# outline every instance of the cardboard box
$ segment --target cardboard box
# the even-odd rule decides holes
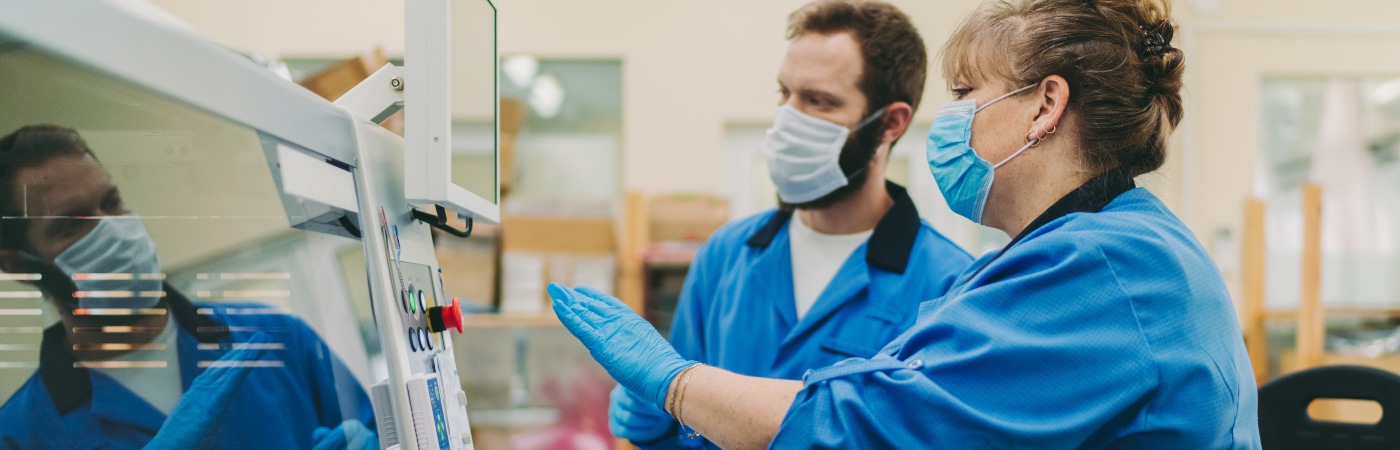
[[[493,225],[482,224],[476,226],[473,237],[466,239],[456,238],[440,232],[434,232],[434,247],[437,260],[444,273],[443,282],[445,291],[449,297],[456,297],[463,303],[488,308],[497,303],[497,248],[499,241],[486,230]]]
[[[611,218],[597,217],[505,215],[502,222],[503,247],[505,252],[518,252],[588,254],[596,255],[617,253],[617,245],[614,222]]]
[[[653,197],[648,204],[650,223],[649,235],[650,242],[685,241],[697,242],[703,241],[718,228],[729,221],[729,205],[727,199],[709,195],[667,195]]]
[[[510,98],[502,98],[499,105],[500,121],[500,142],[498,158],[500,190],[503,197],[508,193],[512,185],[518,136],[528,116],[528,111],[521,101]]]
[[[615,288],[617,273],[617,246],[614,220],[600,217],[540,216],[508,215],[503,218],[502,229],[503,242],[501,312],[539,314],[548,313],[550,300],[546,290],[547,283],[557,282],[569,285],[583,284],[610,292]]]
[[[387,60],[382,49],[377,48],[372,51],[364,53],[356,57],[342,61],[304,79],[299,84],[316,94],[329,101],[334,101],[356,86],[386,64]],[[404,119],[403,111],[399,111],[383,121],[381,126],[398,135],[403,136]]]
[[[502,283],[501,302],[498,310],[504,314],[542,314],[546,311],[545,303],[539,300],[548,296],[546,290],[548,275],[545,255],[527,252],[505,252],[501,259]]]
[[[386,63],[386,59],[381,49],[376,49],[335,64],[315,74],[309,76],[300,82],[303,87],[330,101],[334,101],[353,88]]]

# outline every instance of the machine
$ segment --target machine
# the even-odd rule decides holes
[[[334,104],[329,103],[239,54],[209,40],[143,2],[116,0],[56,1],[0,0],[0,134],[40,122],[70,127],[82,134],[128,204],[146,223],[164,266],[184,268],[159,275],[171,288],[190,298],[202,314],[253,314],[245,307],[219,309],[229,302],[255,302],[257,314],[284,314],[314,330],[354,377],[336,389],[342,405],[351,404],[358,385],[371,399],[381,449],[473,449],[451,332],[461,333],[463,319],[458,301],[445,292],[433,249],[434,227],[446,238],[468,238],[474,224],[499,222],[495,193],[475,194],[452,183],[449,84],[450,0],[407,0],[406,66],[387,66]],[[38,275],[9,273],[0,278],[0,299],[18,301],[0,306],[0,399],[4,399],[41,366],[38,336],[57,317],[38,290],[23,282]],[[119,365],[105,360],[91,366],[120,380],[124,369],[176,369],[142,357],[140,344]],[[346,275],[325,267],[330,259],[357,260],[343,250],[358,245],[366,283],[341,283]],[[400,107],[406,110],[405,139],[376,124]],[[289,350],[259,371],[299,366]],[[34,220],[26,192],[18,192],[25,210],[4,220]],[[480,64],[495,73],[495,59]],[[128,314],[168,314],[165,309]]]

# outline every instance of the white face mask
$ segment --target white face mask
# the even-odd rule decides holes
[[[74,280],[79,308],[149,308],[156,305],[164,295],[163,278],[154,243],[139,216],[102,216],[98,225],[85,236],[72,244],[55,259],[54,264]]]
[[[784,105],[779,110],[772,128],[768,129],[764,145],[764,150],[771,178],[776,186],[780,199],[787,203],[803,203],[818,199],[847,184],[848,178],[839,165],[839,158],[850,134],[861,129],[882,116],[885,109],[875,112],[854,127],[850,128],[805,114],[789,105]]]

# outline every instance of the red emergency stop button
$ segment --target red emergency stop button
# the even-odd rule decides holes
[[[463,319],[459,302],[457,298],[453,298],[450,306],[433,306],[428,309],[428,321],[429,329],[434,332],[442,332],[449,328],[455,328],[460,333],[464,332],[463,323]]]

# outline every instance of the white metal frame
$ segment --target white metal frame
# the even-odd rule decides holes
[[[409,259],[434,262],[428,225],[412,221],[406,212],[407,202],[398,185],[370,193],[365,182],[379,170],[397,170],[397,153],[380,151],[400,143],[396,137],[352,115],[351,108],[362,111],[369,107],[349,99],[340,108],[168,18],[158,17],[125,0],[48,1],[0,0],[0,34],[87,68],[212,113],[309,152],[341,170],[349,170],[355,177],[354,186],[347,182],[336,183],[334,193],[361,187],[355,208],[361,210],[361,225],[370,273],[372,301],[391,311],[396,298],[388,282],[381,239],[373,226],[379,207],[397,212],[390,218],[413,244]],[[427,168],[446,168],[436,180],[445,181],[440,202],[427,199],[484,222],[498,222],[499,207],[450,183],[450,125],[446,84],[449,77],[445,65],[434,81],[425,81],[421,90],[407,90],[439,103],[434,116],[441,127],[435,145],[422,147],[439,153],[405,150],[403,154]],[[395,394],[391,406],[398,424],[400,449],[411,450],[417,448],[404,383],[408,366],[404,352],[404,325],[389,317],[378,318]],[[417,20],[436,13],[436,28],[445,34],[450,23],[446,0],[408,0]],[[368,96],[354,96],[373,104],[397,95],[380,91]],[[430,85],[441,82],[442,91],[434,93]],[[416,172],[405,170],[405,179],[414,180]],[[414,134],[430,140],[431,130]],[[451,342],[444,342],[444,351],[451,356]],[[469,441],[453,448],[473,448]],[[385,69],[380,76],[391,74],[394,69]],[[413,86],[412,79],[403,81],[406,87]],[[413,9],[436,5],[439,9]],[[444,65],[450,62],[444,57],[438,60]],[[444,46],[447,34],[439,35]]]
[[[346,164],[354,165],[352,123],[339,110],[309,91],[285,80],[248,59],[177,24],[154,20],[134,10],[123,0],[55,1],[0,0],[0,29],[11,37],[91,68],[204,110],[217,112],[221,116]],[[187,71],[191,67],[201,67],[200,77],[191,77]],[[211,86],[239,86],[235,89],[207,89]],[[265,108],[267,102],[276,102],[279,108]],[[260,97],[249,99],[250,92]]]
[[[405,65],[406,85],[404,89],[405,127],[405,164],[404,168],[405,194],[409,201],[418,204],[437,204],[488,223],[499,223],[500,209],[497,204],[468,191],[452,182],[451,109],[451,0],[405,0]],[[498,153],[495,178],[499,180],[499,101],[493,105],[494,114],[493,141]],[[493,50],[492,71],[494,98],[499,99],[499,71],[494,69],[498,64]],[[499,182],[494,196],[499,200]],[[489,0],[483,0],[490,4],[494,12],[496,6]]]

